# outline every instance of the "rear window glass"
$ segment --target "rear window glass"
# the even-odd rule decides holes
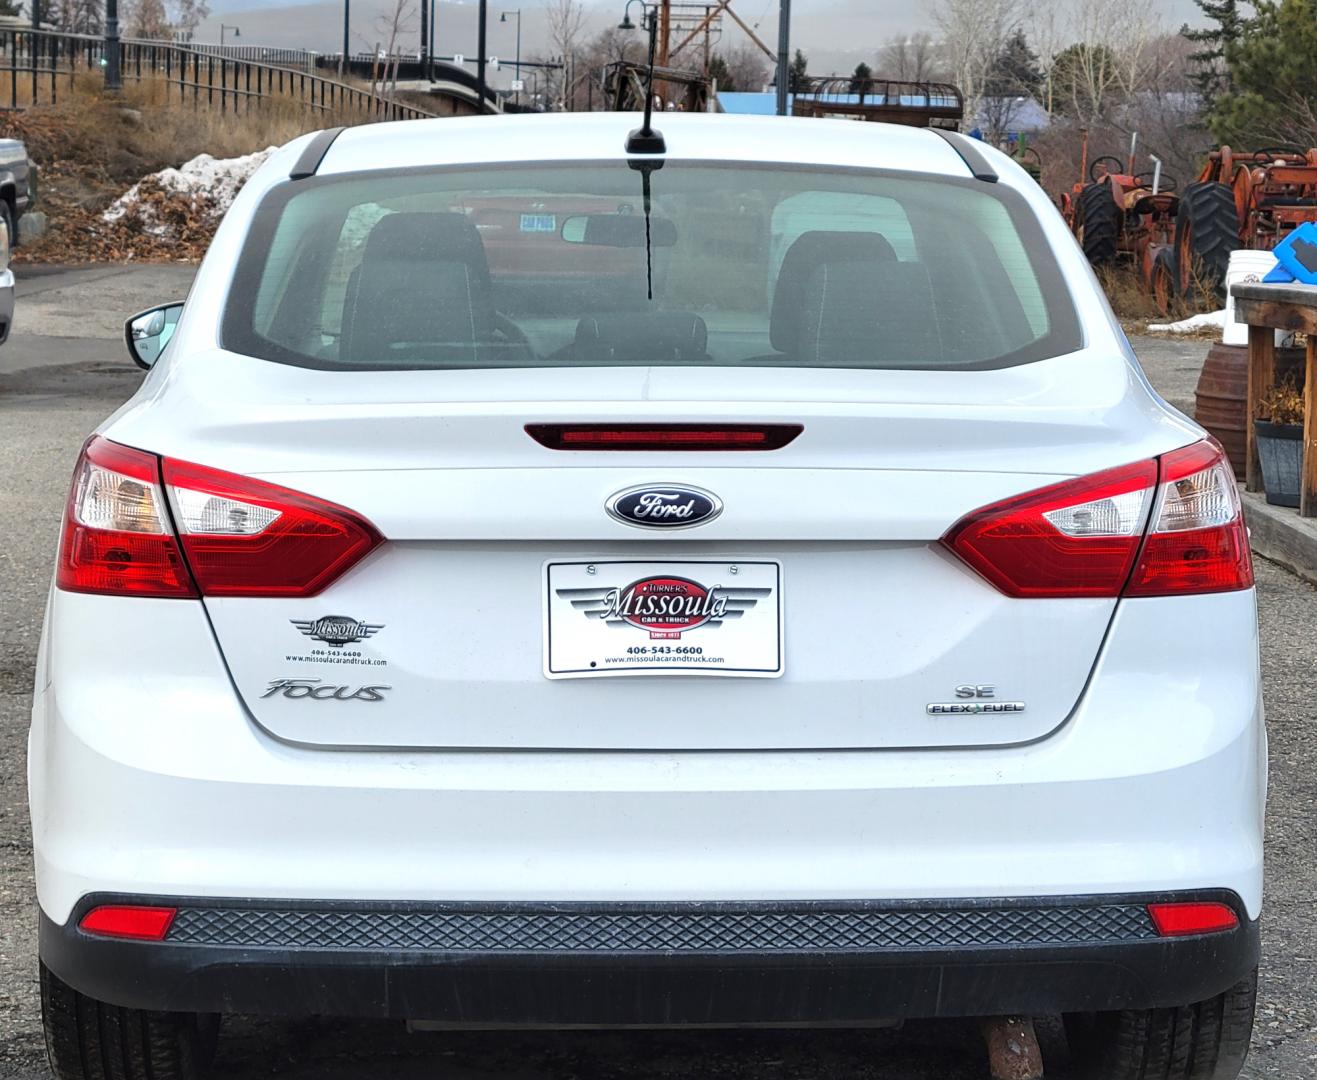
[[[612,162],[361,174],[286,183],[271,191],[258,211],[228,298],[222,331],[225,348],[272,361],[326,369],[377,369],[653,365],[964,369],[1004,367],[1066,353],[1081,346],[1077,318],[1040,228],[1024,201],[1007,187],[970,180],[839,170],[668,162],[646,170]]]

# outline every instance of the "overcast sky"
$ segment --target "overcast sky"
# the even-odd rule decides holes
[[[808,53],[811,73],[850,72],[860,59],[874,60],[882,44],[892,37],[932,27],[928,4],[909,0],[793,0],[793,44]],[[343,0],[210,0],[214,15],[199,28],[199,41],[218,41],[220,21],[239,25],[243,43],[337,51],[341,42]],[[476,0],[441,0],[435,51],[440,54],[475,54]],[[349,0],[354,50],[366,51],[382,38],[381,16],[394,0]],[[776,44],[778,0],[733,0],[733,8],[774,49]],[[523,56],[546,50],[542,0],[519,0],[523,11]],[[511,60],[515,47],[515,23],[498,24],[497,13],[518,3],[490,0],[490,54]],[[1170,31],[1187,21],[1201,21],[1194,0],[1148,0]],[[592,10],[591,32],[619,19],[625,0],[587,3]],[[728,43],[745,40],[728,20]],[[1046,4],[1056,0],[1032,0]]]

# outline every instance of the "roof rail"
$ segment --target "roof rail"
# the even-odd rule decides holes
[[[294,181],[308,178],[315,175],[324,157],[336,139],[346,129],[342,126],[319,131],[312,137],[289,174],[289,179]]]
[[[959,133],[933,128],[934,133],[943,138],[958,155],[969,169],[974,178],[981,181],[992,183],[998,182],[999,176],[978,148],[977,141]]]

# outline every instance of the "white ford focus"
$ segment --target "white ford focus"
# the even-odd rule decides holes
[[[1151,392],[1072,238],[1040,189],[1006,157],[958,135],[879,125],[664,115],[664,152],[627,153],[628,117],[601,114],[388,124],[304,137],[271,157],[228,213],[187,300],[130,321],[130,347],[151,374],[85,445],[72,482],[37,674],[29,759],[46,1032],[55,1073],[66,1078],[188,1076],[203,1068],[218,1013],[386,1016],[450,1026],[877,1024],[915,1017],[1064,1014],[1077,1057],[1105,1080],[1234,1078],[1248,1046],[1259,951],[1265,758],[1250,555],[1232,475],[1217,445]]]

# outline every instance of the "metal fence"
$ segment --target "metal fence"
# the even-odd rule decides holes
[[[314,112],[384,120],[411,119],[435,116],[434,112],[327,77],[276,63],[233,57],[189,45],[166,42],[123,40],[120,49],[121,72],[124,83],[158,79],[169,97],[200,107],[215,108],[222,112],[243,112],[264,101],[287,101]],[[100,37],[0,27],[0,109],[16,110],[38,104],[56,104],[80,73],[102,70],[105,58],[105,40]]]

